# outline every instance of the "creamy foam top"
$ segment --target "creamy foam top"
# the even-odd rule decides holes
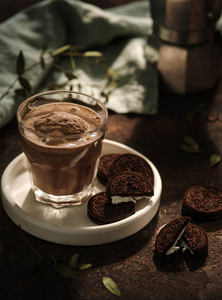
[[[45,104],[41,106],[33,108],[25,117],[23,120],[26,124],[26,128],[28,127],[37,132],[35,134],[32,132],[26,130],[25,133],[26,137],[34,142],[43,144],[52,145],[62,144],[67,143],[62,137],[86,133],[83,138],[90,139],[90,134],[87,138],[87,132],[92,131],[100,125],[102,121],[100,116],[92,110],[86,107],[79,105],[71,103],[60,102],[56,103]],[[42,134],[57,136],[57,139],[48,137],[45,139]]]
[[[42,116],[34,121],[34,127],[36,131],[46,134],[59,135],[72,135],[84,133],[88,128],[88,124],[81,118],[77,116],[61,111],[57,111],[59,112],[52,112],[48,114]]]

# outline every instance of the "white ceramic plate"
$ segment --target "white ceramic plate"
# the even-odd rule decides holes
[[[145,200],[141,200],[136,203],[136,210],[135,214],[125,219],[112,224],[102,225],[96,225],[88,218],[87,211],[87,201],[80,206],[69,207],[65,208],[57,209],[47,205],[37,202],[34,197],[31,187],[27,165],[26,157],[23,153],[18,156],[8,165],[3,174],[1,183],[2,191],[2,200],[5,211],[15,224],[20,225],[23,230],[39,238],[52,242],[69,245],[84,246],[96,245],[108,243],[122,239],[131,235],[137,232],[149,223],[155,215],[159,207],[162,189],[162,185],[161,178],[158,171],[152,162],[138,152],[122,144],[109,140],[105,139],[103,143],[102,155],[110,153],[134,153],[141,156],[147,160],[153,169],[154,177],[154,195],[149,201]],[[97,180],[94,193],[105,190],[105,187]]]

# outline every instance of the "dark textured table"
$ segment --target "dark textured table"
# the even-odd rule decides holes
[[[163,184],[161,203],[158,213],[150,223],[140,231],[133,235],[120,241],[104,245],[87,247],[67,246],[56,244],[42,240],[22,231],[9,219],[0,202],[0,299],[84,299],[117,299],[103,285],[102,280],[103,276],[112,278],[117,284],[121,292],[122,299],[212,299],[217,300],[222,299],[222,220],[211,222],[199,222],[198,224],[207,232],[209,240],[209,252],[206,259],[194,258],[188,254],[180,255],[176,254],[168,259],[162,260],[154,255],[154,240],[160,226],[181,215],[181,200],[186,189],[195,184],[211,185],[222,187],[222,163],[212,168],[209,162],[210,154],[220,154],[222,147],[222,76],[219,84],[212,90],[198,95],[188,96],[180,96],[161,91],[159,99],[159,112],[156,116],[126,115],[116,114],[110,112],[106,138],[122,143],[135,149],[143,154],[153,162],[159,170]],[[35,270],[30,270],[38,263],[39,255],[46,256],[53,253],[60,253],[66,264],[74,253],[79,253],[78,263],[92,263],[91,267],[81,271],[79,276],[75,279],[68,279],[58,274],[53,267],[45,262]],[[0,176],[10,161],[22,152],[16,120],[14,119],[0,131]],[[187,121],[186,116],[198,103],[208,103],[207,109],[211,117],[218,116],[217,120],[213,122],[207,122],[199,116],[191,126]],[[197,154],[188,153],[181,150],[179,146],[185,134],[193,136],[201,148],[201,152]]]

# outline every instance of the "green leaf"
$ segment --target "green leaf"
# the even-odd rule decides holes
[[[27,91],[28,91],[29,94],[31,91],[31,86],[29,82],[26,78],[19,76],[19,79],[18,77],[20,85]]]
[[[70,269],[74,269],[76,266],[79,255],[79,253],[75,253],[71,258],[69,262],[69,267]]]
[[[220,163],[221,159],[221,156],[217,154],[212,154],[210,157],[210,166],[213,167]]]
[[[16,71],[19,76],[20,76],[24,73],[25,67],[25,61],[24,56],[22,51],[20,51],[18,56],[17,58],[16,67]]]
[[[102,57],[103,55],[101,52],[97,51],[87,51],[83,53],[83,56],[86,57]]]
[[[55,267],[56,271],[61,275],[64,277],[72,279],[78,278],[76,277],[80,274],[79,273],[72,270],[66,266],[64,265],[57,265],[59,266]]]
[[[72,71],[75,71],[76,67],[76,65],[75,60],[73,56],[71,56],[70,59],[71,59],[71,63]]]
[[[102,281],[103,281],[104,286],[112,293],[117,296],[121,296],[120,290],[118,288],[116,284],[111,278],[107,277],[103,277]]]
[[[185,143],[195,149],[199,150],[199,146],[198,144],[194,139],[194,138],[189,135],[184,135],[183,140],[184,138]]]
[[[63,46],[59,48],[52,52],[51,51],[51,56],[53,56],[54,57],[59,55],[63,53],[69,49],[70,49],[71,46],[70,45],[67,45]]]
[[[192,146],[185,144],[181,143],[183,144],[180,144],[180,149],[184,151],[184,152],[193,153],[199,153],[200,151],[200,149],[193,148]]]
[[[198,115],[202,117],[206,122],[214,122],[218,120],[219,118],[219,116],[218,111],[216,115],[217,116],[212,116],[208,110],[207,109],[207,103],[201,103],[197,105],[196,105],[192,110],[187,113],[186,118],[189,123],[191,123],[193,122],[196,115]]]
[[[197,114],[203,115],[202,114],[204,113],[204,109],[206,109],[207,105],[207,103],[201,103],[197,105],[192,109],[192,110],[187,113],[186,118],[189,123],[192,123],[193,122],[196,115]]]
[[[81,264],[79,267],[80,270],[84,270],[89,268],[93,265],[91,264]]]
[[[199,153],[200,151],[200,149],[198,144],[194,139],[194,138],[189,135],[184,135],[183,139],[184,141],[184,143],[180,144],[180,149],[184,151],[184,152],[193,153]]]

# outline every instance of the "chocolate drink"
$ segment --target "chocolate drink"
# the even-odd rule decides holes
[[[101,153],[102,144],[102,140],[104,136],[104,128],[98,131],[98,127],[102,124],[102,120],[99,114],[89,108],[77,104],[65,102],[49,103],[31,109],[23,119],[24,129],[22,135],[22,143],[24,151],[30,163],[34,186],[38,189],[48,194],[59,196],[70,195],[80,193],[85,189],[89,188],[93,185],[96,175],[99,157]]]

